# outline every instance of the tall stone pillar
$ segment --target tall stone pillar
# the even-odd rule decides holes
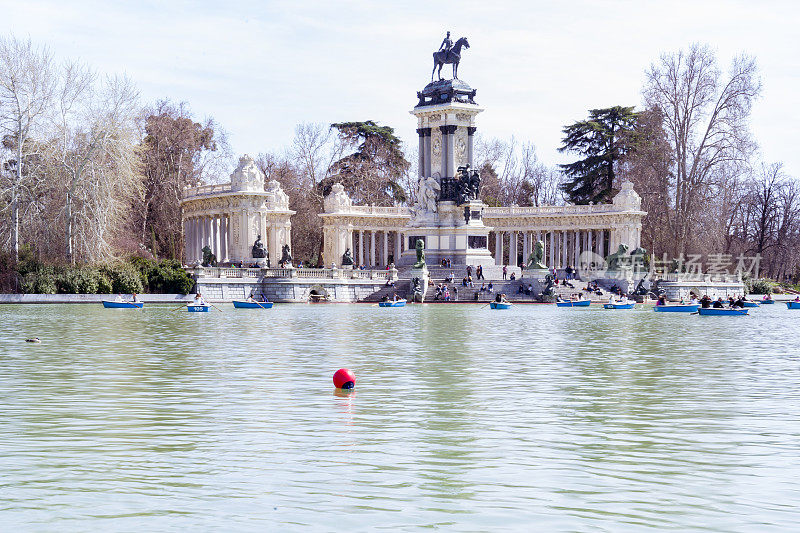
[[[509,257],[509,266],[515,267],[518,266],[518,254],[517,235],[517,231],[510,232]]]
[[[394,240],[393,261],[396,265],[398,263],[400,256],[402,252],[402,242],[401,235],[399,231],[394,232],[395,237]]]
[[[588,251],[592,251],[592,230],[587,230],[586,233],[586,237],[587,241],[586,247]]]
[[[227,245],[227,216],[224,214],[220,216],[220,237],[221,241],[220,250],[220,261],[227,262],[228,258]]]
[[[425,139],[424,128],[419,128],[415,131],[417,131],[419,139],[419,145],[418,149],[419,153],[418,169],[419,177],[425,177],[426,160],[428,156],[425,151]]]
[[[370,267],[374,267],[376,264],[376,233],[373,229],[370,233],[370,259],[369,263]]]
[[[432,173],[431,166],[431,128],[429,127],[427,128],[423,128],[424,140],[423,150],[424,152],[424,158],[425,163],[423,172],[425,177],[430,177]]]
[[[455,174],[455,167],[454,162],[455,158],[454,147],[454,141],[455,133],[457,129],[457,125],[447,125],[439,127],[442,134],[442,160],[443,176],[452,178]]]
[[[566,231],[561,231],[561,263],[562,268],[566,268],[568,265],[568,235]]]
[[[474,166],[473,158],[474,148],[474,135],[477,129],[476,127],[471,126],[467,128],[468,139],[467,142],[467,161],[471,168]]]
[[[364,265],[364,241],[363,236],[364,230],[358,230],[358,266]]]
[[[495,265],[503,265],[503,238],[504,232],[495,232]]]
[[[526,231],[522,233],[523,243],[522,250],[523,248],[523,264],[529,255],[529,235],[527,231]]]
[[[389,240],[388,231],[384,230],[383,233],[383,239],[382,262],[381,266],[384,267],[388,265],[389,245]]]
[[[573,230],[572,234],[573,258],[573,267],[577,269],[579,255],[578,232]]]
[[[549,260],[548,267],[554,268],[554,257],[555,259],[554,252],[554,231],[549,231],[549,255],[548,253]]]

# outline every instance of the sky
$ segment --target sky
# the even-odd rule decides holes
[[[298,122],[327,123],[370,119],[394,127],[410,150],[416,145],[415,118],[408,114],[416,103],[415,94],[430,81],[433,53],[449,29],[454,39],[467,35],[471,48],[463,53],[458,76],[477,90],[476,100],[485,110],[478,118],[478,130],[481,135],[535,143],[540,159],[551,165],[570,158],[558,152],[564,125],[586,117],[588,109],[622,105],[641,105],[644,72],[660,55],[687,48],[694,41],[712,46],[723,68],[739,53],[756,56],[764,89],[752,111],[752,130],[765,162],[784,162],[786,172],[800,179],[800,111],[800,2],[790,1],[537,1],[380,2],[376,1],[136,1],[0,1],[0,34],[20,36],[48,46],[58,58],[80,59],[104,74],[127,74],[137,83],[144,104],[167,98],[188,103],[196,118],[213,117],[226,131],[234,154],[280,151],[290,143]]]

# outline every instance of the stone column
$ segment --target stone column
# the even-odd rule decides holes
[[[468,138],[467,145],[467,163],[472,167],[474,166],[473,157],[474,135],[477,129],[476,127],[472,126],[467,127]]]
[[[586,243],[586,247],[588,251],[592,251],[592,231],[587,229],[586,234],[586,239],[587,239]]]
[[[549,231],[549,251],[548,255],[549,259],[548,267],[553,268],[554,266],[554,231]]]
[[[573,262],[573,267],[577,269],[579,255],[578,234],[577,230],[572,232]]]
[[[427,155],[425,152],[425,143],[424,128],[417,128],[419,146],[418,150],[419,154],[418,169],[419,177],[425,177],[425,170],[426,166],[425,163]]]
[[[398,264],[402,250],[402,243],[401,234],[399,231],[395,231],[394,245],[393,256],[393,263]]]
[[[388,231],[384,230],[383,233],[383,248],[382,252],[383,258],[382,265],[380,265],[384,267],[388,265],[388,255],[389,240]]]
[[[529,236],[528,232],[524,232],[522,233],[523,243],[523,263],[524,263],[529,255]]]
[[[518,248],[517,243],[517,232],[513,230],[510,234],[509,257],[509,266],[515,267],[518,266],[518,262],[517,251]]]
[[[423,128],[424,138],[424,152],[425,156],[424,175],[426,177],[430,177],[432,173],[431,168],[431,128],[429,127],[427,128]]]
[[[562,243],[561,264],[562,268],[566,268],[568,265],[568,234],[566,230],[561,232],[562,239]]]
[[[443,176],[452,178],[455,174],[454,163],[454,137],[457,127],[456,125],[447,125],[439,127],[442,134],[442,164]]]
[[[503,265],[503,238],[504,232],[495,232],[495,265]]]
[[[227,262],[227,218],[225,214],[220,216],[220,255],[218,259],[223,262]]]
[[[369,261],[370,267],[374,267],[376,263],[376,230],[371,230],[370,233],[370,259]]]

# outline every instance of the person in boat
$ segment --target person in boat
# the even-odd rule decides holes
[[[400,298],[396,295],[398,294],[394,293],[392,299],[392,301],[397,302]]]
[[[746,301],[743,296],[741,297],[740,297],[735,301],[731,307],[734,308],[743,308],[744,306],[744,302]]]
[[[118,294],[115,299],[116,302],[121,303],[125,302],[125,300],[122,295],[123,294]]]
[[[194,299],[193,305],[202,305],[202,306],[206,305],[206,303],[204,299],[201,294],[201,293],[197,292]]]
[[[699,305],[700,302],[699,301],[693,293],[692,296],[692,297],[689,302],[690,305]]]
[[[797,296],[794,300],[794,302],[800,302],[800,296]]]
[[[715,301],[713,303],[713,308],[724,308],[724,303],[721,297],[720,297]]]
[[[140,303],[137,293],[132,293],[132,297],[131,302],[134,303]]]
[[[245,300],[249,303],[256,303],[256,301],[252,293],[247,297],[247,300]]]
[[[506,298],[505,294],[502,293],[498,293],[495,298],[495,302],[498,303],[508,303],[508,301]]]
[[[667,304],[665,295],[660,295],[657,301],[656,306],[666,306]]]
[[[771,294],[767,294],[761,299],[766,302],[767,301],[772,301],[773,298],[772,298]]]
[[[390,299],[388,295],[384,295],[381,301],[386,302],[390,301]]]
[[[707,295],[705,295],[701,298],[700,302],[702,307],[704,308],[708,308],[710,307],[712,302],[711,298]]]

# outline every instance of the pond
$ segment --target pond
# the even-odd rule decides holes
[[[360,530],[376,527],[405,531],[434,526],[446,530],[634,531],[667,529],[739,532],[795,531],[800,520],[800,348],[800,313],[780,304],[753,309],[748,317],[706,317],[654,312],[648,307],[625,311],[528,305],[497,312],[479,305],[410,305],[400,309],[368,305],[276,305],[270,310],[236,310],[229,304],[204,315],[151,305],[142,310],[104,310],[100,305],[0,305],[0,500],[4,529],[29,531]],[[353,392],[335,391],[330,377],[340,366],[352,369],[358,378]],[[23,342],[36,335],[42,344]]]

